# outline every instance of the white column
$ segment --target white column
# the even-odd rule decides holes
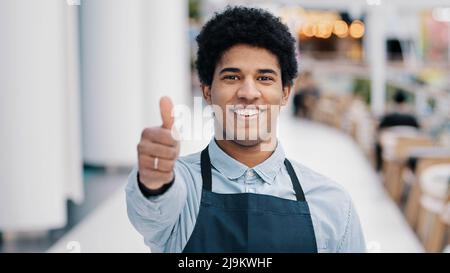
[[[385,20],[381,20],[385,15],[383,4],[379,5],[369,6],[367,10],[367,16],[366,25],[367,29],[366,33],[367,37],[367,43],[364,44],[368,46],[367,55],[369,63],[371,86],[371,109],[374,114],[378,116],[384,113],[386,96],[385,83],[386,85],[386,68],[387,70],[385,31]]]
[[[136,149],[143,126],[153,126],[161,124],[158,104],[160,96],[169,95],[175,103],[186,103],[190,95],[188,36],[188,18],[187,1],[107,0],[81,1],[82,64],[83,100],[83,149],[85,162],[92,164],[106,166],[127,166],[135,164],[137,158]]]
[[[64,131],[65,132],[66,164],[66,177],[63,181],[65,184],[66,193],[67,197],[77,203],[81,203],[84,199],[83,184],[81,150],[81,124],[80,101],[80,51],[79,28],[79,5],[66,5],[66,21],[67,25],[66,30],[66,44],[67,80],[67,95],[65,98],[65,107],[67,115],[67,120]]]
[[[144,24],[144,58],[145,62],[144,67],[144,99],[142,103],[144,118],[144,126],[151,126],[160,125],[161,121],[159,109],[159,98],[164,95],[170,96],[175,104],[184,104],[190,105],[194,102],[191,97],[190,86],[189,67],[190,63],[188,27],[188,0],[179,0],[177,1],[145,1],[143,10]]]
[[[141,107],[142,99],[142,56],[141,29],[143,25],[141,19],[141,0],[94,0],[92,1],[81,1],[81,42],[82,62],[83,150],[84,162],[91,164],[105,166],[126,166],[134,164],[136,160],[136,146],[138,142],[142,121]]]
[[[65,34],[65,13],[66,2],[58,0],[35,1],[19,0],[1,0],[0,6],[0,152],[0,231],[35,231],[61,227],[66,224],[66,210],[64,182],[67,177],[67,163],[65,141],[66,112],[64,107],[66,91]]]

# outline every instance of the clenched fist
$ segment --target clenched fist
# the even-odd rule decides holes
[[[179,155],[179,143],[172,135],[171,131],[174,121],[172,114],[173,105],[169,97],[162,97],[160,100],[160,110],[163,123],[161,127],[151,127],[143,130],[140,141],[137,148],[138,152],[138,161],[139,179],[141,183],[151,190],[157,190],[174,179],[174,173],[173,171],[175,163]]]

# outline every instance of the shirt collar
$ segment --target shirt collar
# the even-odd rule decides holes
[[[214,138],[209,142],[209,155],[211,160],[211,164],[221,173],[229,179],[234,180],[244,175],[249,168],[245,165],[231,157],[218,146]],[[274,151],[270,157],[263,162],[256,166],[252,168],[262,179],[265,183],[272,184],[275,177],[284,163],[285,155],[284,151],[279,141],[277,141],[277,145]]]

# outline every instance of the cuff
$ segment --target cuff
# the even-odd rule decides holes
[[[126,190],[127,203],[128,207],[144,218],[154,219],[162,222],[170,220],[172,216],[178,213],[179,203],[184,201],[185,192],[184,183],[178,179],[169,186],[163,194],[148,197],[144,195],[139,186],[137,179],[137,167],[130,174]]]
[[[152,196],[156,196],[164,194],[173,184],[175,179],[175,175],[174,177],[170,183],[166,184],[164,184],[161,188],[154,190],[152,190],[146,187],[140,180],[139,176],[139,172],[137,172],[137,180],[138,186],[142,194],[147,198],[151,197]]]

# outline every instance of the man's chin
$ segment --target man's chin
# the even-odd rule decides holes
[[[262,140],[259,139],[255,140],[242,140],[234,139],[232,140],[235,144],[246,147],[251,147],[256,146],[262,143]]]

